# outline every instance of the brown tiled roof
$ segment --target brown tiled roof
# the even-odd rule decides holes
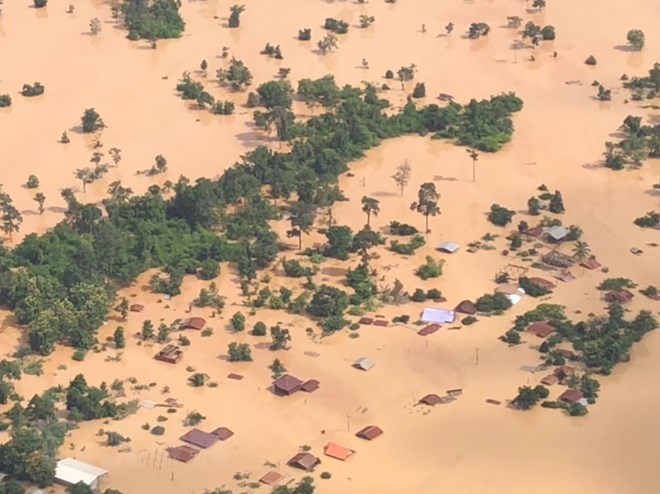
[[[296,455],[287,462],[288,465],[297,468],[307,471],[311,470],[317,465],[321,462],[321,460],[308,452],[304,452]]]
[[[420,330],[417,334],[422,336],[426,336],[434,333],[438,331],[441,327],[441,325],[436,323],[433,323],[426,326]]]
[[[540,381],[543,385],[551,386],[559,382],[559,378],[555,375],[554,374],[551,374],[546,376]]]
[[[436,394],[428,394],[419,400],[419,403],[426,404],[432,406],[434,406],[438,404],[443,402],[442,398]]]
[[[537,277],[532,277],[528,278],[530,282],[548,290],[552,290],[557,286],[552,282],[543,278]]]
[[[559,400],[569,403],[573,403],[578,401],[584,397],[584,395],[582,391],[574,389],[569,389],[560,395]]]
[[[383,434],[383,430],[377,426],[373,425],[369,425],[357,432],[356,436],[370,441]]]
[[[476,306],[472,301],[468,300],[464,300],[458,304],[455,309],[456,312],[459,312],[464,313],[469,315],[473,315],[477,313],[478,312]]]
[[[273,386],[277,389],[289,393],[299,389],[303,382],[297,378],[289,374],[285,374],[277,379],[273,382]]]
[[[224,441],[228,439],[234,435],[233,431],[226,427],[220,427],[216,429],[210,434],[212,434],[218,438],[219,440]]]
[[[344,461],[350,457],[355,451],[339,445],[335,443],[330,442],[325,446],[324,453],[325,455],[339,460]]]
[[[318,380],[312,379],[307,381],[301,385],[301,390],[310,393],[315,391],[320,387],[320,383]]]
[[[203,329],[206,324],[206,322],[204,318],[198,317],[193,317],[189,319],[184,323],[184,328],[190,329],[199,330]]]
[[[538,321],[533,323],[527,327],[526,331],[535,335],[540,338],[545,338],[557,331],[554,327],[545,322]]]
[[[275,471],[270,471],[260,478],[259,481],[260,482],[266,485],[273,485],[279,482],[283,477],[282,475]]]
[[[205,449],[213,445],[218,441],[218,437],[211,433],[206,432],[196,428],[192,429],[179,438],[183,441]]]
[[[167,451],[170,457],[170,458],[186,463],[193,459],[199,452],[199,450],[188,446],[182,445],[182,446],[167,448]]]

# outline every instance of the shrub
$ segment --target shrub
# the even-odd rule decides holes
[[[208,259],[201,262],[199,273],[199,277],[204,280],[210,280],[215,278],[219,275],[220,271],[220,264],[216,261],[212,259]]]
[[[228,356],[230,362],[247,361],[252,361],[250,345],[246,343],[239,343],[233,342],[228,345]]]
[[[298,40],[305,41],[311,40],[311,29],[309,28],[305,28],[298,31]]]
[[[296,260],[284,260],[282,263],[286,276],[295,278],[304,277],[312,274],[310,268],[302,266],[300,262]]]
[[[436,300],[436,301],[442,298],[442,293],[439,289],[435,288],[434,288],[427,290],[426,296],[427,298],[432,300]]]
[[[503,341],[504,341],[511,344],[519,344],[521,339],[519,332],[515,330],[511,329],[511,330],[507,331],[503,337],[502,336]]]
[[[634,50],[638,51],[642,50],[645,44],[645,35],[641,30],[637,29],[630,29],[627,34],[627,40],[628,42]]]
[[[231,320],[231,324],[232,328],[236,331],[243,331],[245,328],[245,322],[246,320],[244,315],[240,312],[236,312],[232,317]]]
[[[427,261],[416,270],[415,274],[423,280],[426,280],[432,278],[436,278],[442,275],[442,267],[445,261],[441,260],[435,260],[430,256],[426,256],[425,261]]]
[[[528,277],[520,277],[519,280],[519,285],[525,292],[525,294],[535,298],[543,296],[552,292],[548,289],[531,281]]]
[[[549,25],[542,28],[541,32],[541,36],[543,40],[554,40],[556,37],[556,31],[554,27],[554,26]]]
[[[150,432],[151,432],[151,434],[159,436],[163,435],[165,433],[165,429],[163,426],[157,425],[152,428]]]
[[[85,359],[86,353],[84,350],[79,350],[81,349],[77,350],[73,353],[72,358],[75,361],[82,361]]]
[[[643,228],[655,228],[660,226],[660,213],[654,211],[650,211],[644,216],[638,218],[634,220],[634,224]]]
[[[28,84],[24,84],[21,93],[23,96],[30,97],[37,96],[43,94],[45,90],[44,86],[40,82],[36,82],[32,85]]]
[[[423,302],[427,300],[427,296],[425,291],[421,288],[417,288],[410,298],[411,298],[412,301],[417,302]]]
[[[255,323],[251,332],[252,335],[257,336],[265,336],[267,332],[267,327],[264,322],[258,321],[260,322]]]
[[[462,319],[461,322],[464,325],[471,325],[478,321],[478,320],[475,316],[469,315]]]
[[[338,34],[343,34],[347,33],[349,25],[348,23],[344,21],[331,18],[326,18],[324,26],[325,29]]]
[[[392,70],[387,70],[385,74],[385,78],[388,79],[392,79],[394,78],[394,74]]]
[[[7,107],[11,106],[12,100],[10,95],[8,94],[0,94],[0,108]]]
[[[419,248],[425,245],[426,242],[423,236],[417,234],[407,243],[401,243],[395,240],[390,243],[389,250],[397,253],[403,255],[412,255]]]
[[[637,285],[629,279],[620,277],[618,278],[609,278],[605,280],[598,285],[597,289],[603,291],[614,291],[621,290],[625,288],[631,289],[636,288]]]
[[[400,223],[397,221],[392,221],[389,225],[389,230],[392,235],[404,236],[408,236],[413,235],[420,232],[413,226],[404,223]]]
[[[82,117],[81,116],[82,129],[84,133],[92,133],[102,129],[106,126],[105,125],[99,114],[93,108],[89,108],[91,109],[86,109]]]
[[[333,475],[329,472],[325,471],[320,474],[320,478],[325,479],[330,479],[332,476]]]
[[[119,445],[124,442],[130,442],[130,438],[124,436],[116,432],[106,432],[107,439],[106,444],[107,446],[114,447]]]
[[[423,82],[417,82],[413,90],[412,97],[415,98],[422,98],[426,96],[426,92],[425,85]]]
[[[490,212],[488,216],[488,220],[492,223],[498,226],[505,226],[511,222],[515,211],[502,207],[497,204],[493,204],[490,209]]]
[[[196,411],[192,411],[187,414],[187,415],[184,421],[184,425],[189,426],[193,426],[197,425],[203,421],[206,417]]]
[[[39,182],[38,178],[34,175],[30,175],[26,183],[26,187],[30,189],[38,188],[39,186]]]
[[[37,8],[42,8],[46,6],[48,1],[49,0],[33,0],[34,7]]]
[[[133,0],[123,1],[120,8],[123,15],[125,27],[128,29],[128,36],[129,40],[146,39],[152,40],[174,38],[179,37],[184,30],[185,24],[179,13],[178,3],[174,0],[156,0],[149,2],[144,2]]]
[[[486,294],[478,298],[475,304],[479,312],[489,312],[502,311],[510,308],[512,304],[508,297],[502,293],[498,292],[494,294]]]
[[[597,61],[595,57],[592,55],[590,55],[585,61],[584,63],[588,65],[593,66],[597,65]]]

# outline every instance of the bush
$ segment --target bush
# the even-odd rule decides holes
[[[439,289],[435,288],[434,288],[427,290],[426,297],[429,299],[436,301],[442,298],[442,293]]]
[[[592,55],[590,55],[585,61],[584,63],[588,65],[593,66],[597,65],[597,61],[595,57]]]
[[[512,329],[508,331],[507,331],[503,337],[502,336],[503,341],[504,341],[510,344],[519,344],[521,339],[520,334],[518,331]]]
[[[554,40],[556,37],[556,31],[554,27],[554,26],[549,25],[542,28],[541,32],[541,36],[543,40]]]
[[[331,333],[336,331],[342,329],[347,326],[349,322],[341,316],[331,316],[321,321],[321,326],[326,333]]]
[[[307,267],[303,267],[299,261],[295,260],[284,260],[282,263],[286,276],[296,278],[304,277],[312,274],[311,269]]]
[[[39,186],[39,182],[38,178],[34,175],[30,175],[26,183],[26,187],[30,189],[38,188]]]
[[[86,109],[82,117],[81,116],[82,129],[84,133],[92,133],[102,129],[106,126],[105,125],[99,114],[93,108],[89,108],[91,109]]]
[[[418,249],[426,244],[426,242],[423,236],[417,234],[407,243],[401,243],[395,240],[390,243],[389,250],[402,255],[412,255]]]
[[[304,41],[308,41],[311,40],[311,29],[309,28],[305,28],[298,31],[298,40]]]
[[[502,293],[498,292],[494,294],[486,294],[478,298],[475,304],[479,312],[489,312],[502,311],[510,308],[512,304],[508,297]]]
[[[502,207],[497,204],[493,204],[490,209],[490,212],[488,216],[488,220],[495,225],[500,226],[505,226],[511,222],[514,215],[515,215],[515,211]]]
[[[228,345],[228,354],[230,362],[247,361],[252,361],[250,345],[246,343],[239,343],[233,342]]]
[[[45,90],[44,86],[40,82],[36,82],[32,85],[28,84],[24,84],[21,93],[23,96],[30,97],[37,96],[43,94]]]
[[[12,100],[10,95],[8,94],[0,94],[0,108],[7,107],[11,106]]]
[[[107,439],[106,444],[107,446],[114,447],[119,445],[124,442],[130,442],[130,438],[124,436],[116,432],[106,432]]]
[[[442,275],[443,270],[442,269],[444,262],[443,260],[435,260],[430,256],[426,256],[425,260],[425,264],[421,265],[416,271],[415,274],[423,280],[426,280],[432,278],[436,278]]]
[[[526,292],[524,293],[528,295],[535,298],[543,296],[552,292],[548,289],[533,282],[527,277],[520,277],[519,280],[519,286]]]
[[[324,26],[325,29],[338,34],[343,34],[347,33],[349,25],[347,22],[339,20],[332,18],[326,18]]]
[[[425,85],[423,82],[417,82],[415,86],[412,95],[413,98],[422,98],[426,96],[426,92]]]
[[[650,211],[644,216],[638,218],[634,220],[634,224],[643,228],[655,228],[660,226],[660,213],[654,211]]]
[[[464,325],[471,325],[477,322],[478,320],[475,316],[469,315],[462,319],[461,322]]]
[[[163,435],[165,433],[165,429],[163,426],[157,425],[152,428],[150,432],[154,435],[159,436]]]
[[[215,278],[219,275],[220,271],[220,264],[216,261],[212,259],[208,259],[201,262],[199,273],[199,277],[204,280],[210,280]]]
[[[410,298],[411,298],[412,301],[417,302],[423,302],[427,300],[427,296],[425,291],[421,288],[417,288]]]
[[[634,50],[638,51],[642,50],[645,44],[645,35],[641,30],[637,29],[630,29],[627,34],[627,40],[631,46]]]
[[[267,333],[267,327],[264,322],[258,321],[260,322],[255,323],[251,332],[252,335],[257,336],[265,336]]]
[[[394,74],[392,70],[387,70],[385,74],[385,78],[388,79],[392,79],[394,78]]]
[[[603,291],[615,291],[625,289],[627,288],[630,289],[636,288],[637,285],[629,279],[620,277],[618,278],[610,278],[606,279],[598,285],[597,289]]]
[[[245,323],[246,319],[244,315],[240,312],[236,312],[232,317],[231,320],[231,324],[232,328],[236,331],[243,331],[245,328]]]
[[[184,419],[184,425],[189,426],[193,426],[197,425],[203,421],[206,417],[196,411],[192,411],[187,414],[185,421]]]
[[[332,476],[333,475],[329,472],[325,471],[320,474],[320,478],[325,479],[330,479]]]
[[[81,349],[77,350],[73,353],[72,358],[74,361],[78,361],[80,362],[84,360],[86,355],[86,352],[83,350],[79,350]]]
[[[392,235],[404,236],[408,236],[413,235],[420,232],[413,226],[404,223],[400,223],[397,221],[392,221],[389,225],[389,230]]]
[[[46,6],[48,1],[49,0],[33,0],[34,7],[37,8],[42,8]]]

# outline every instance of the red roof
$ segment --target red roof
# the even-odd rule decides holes
[[[311,393],[315,391],[320,387],[320,382],[317,380],[313,379],[307,381],[303,384],[302,384],[300,388],[301,390],[306,392]]]
[[[186,463],[193,459],[199,452],[199,450],[188,446],[183,445],[176,447],[172,448],[168,448],[167,451],[169,454],[170,458]]]
[[[582,391],[574,389],[569,389],[560,395],[559,400],[569,403],[577,402],[582,399],[584,395]]]
[[[129,309],[132,312],[142,312],[145,308],[145,306],[141,304],[134,304],[130,306]]]
[[[218,438],[219,440],[224,441],[228,439],[234,435],[233,431],[226,427],[220,427],[216,429],[210,434],[212,434]]]
[[[530,277],[529,280],[532,283],[548,290],[552,290],[557,286],[552,282],[543,278],[537,277]]]
[[[203,329],[206,324],[206,322],[204,318],[198,317],[193,317],[189,319],[184,323],[184,328],[190,329],[199,330]]]
[[[211,433],[208,433],[199,429],[192,429],[179,438],[183,441],[205,449],[213,445],[217,442],[219,438],[215,435]]]
[[[297,378],[289,374],[285,374],[273,382],[273,385],[276,390],[289,394],[298,390],[302,386],[303,382]]]
[[[419,400],[419,403],[426,404],[432,406],[434,406],[444,401],[441,397],[436,394],[428,394]]]
[[[476,314],[478,311],[475,304],[469,300],[464,300],[458,304],[454,310],[457,312],[466,313],[464,314],[472,315]]]
[[[545,322],[538,321],[531,324],[526,330],[526,331],[535,335],[540,338],[545,338],[557,331],[554,327]]]
[[[541,379],[541,383],[548,386],[551,386],[559,382],[559,378],[555,375],[554,374],[550,374]]]
[[[434,333],[438,331],[441,327],[441,325],[436,323],[433,323],[426,326],[416,333],[422,336],[426,336]]]
[[[260,482],[270,486],[275,484],[281,480],[283,476],[277,472],[275,471],[270,471],[267,473],[259,479]]]
[[[307,471],[311,470],[322,461],[320,459],[307,452],[303,452],[296,455],[287,462],[288,465],[297,468]]]
[[[347,448],[339,445],[335,443],[330,442],[325,446],[324,453],[325,455],[339,460],[344,461],[350,457],[355,452]]]
[[[367,426],[356,433],[356,436],[366,440],[370,441],[383,434],[383,430],[377,426],[373,425],[369,425],[371,426]]]

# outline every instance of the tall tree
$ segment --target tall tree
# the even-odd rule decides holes
[[[2,221],[2,229],[9,237],[11,240],[13,232],[18,232],[23,219],[20,213],[13,204],[13,200],[10,195],[3,191],[0,184],[0,213]]]
[[[392,177],[396,183],[400,190],[401,197],[403,195],[404,189],[406,188],[409,182],[411,173],[411,167],[407,159],[397,167],[395,174]]]
[[[122,158],[121,153],[121,149],[120,149],[116,147],[113,147],[109,149],[109,153],[114,164],[116,168],[117,167]]]
[[[471,159],[472,161],[472,179],[473,183],[476,182],[476,163],[478,159],[479,155],[474,149],[470,148],[469,147],[466,151]]]
[[[379,200],[365,196],[364,195],[361,201],[362,205],[362,210],[367,216],[367,226],[370,227],[370,219],[372,215],[377,216],[380,211]]]
[[[39,214],[43,214],[45,210],[44,205],[46,199],[45,195],[41,192],[39,192],[35,194],[34,198],[35,202],[37,202],[38,206]]]
[[[440,209],[438,203],[440,196],[436,189],[435,184],[431,182],[432,183],[422,183],[418,192],[418,201],[411,203],[411,209],[421,214],[425,217],[426,233],[429,233],[428,222],[430,216],[434,216],[440,213]]]
[[[316,210],[315,206],[306,202],[298,201],[291,206],[289,221],[293,229],[289,232],[289,236],[298,236],[299,240],[299,249],[302,249],[302,233],[308,233],[310,232],[315,220]]]

